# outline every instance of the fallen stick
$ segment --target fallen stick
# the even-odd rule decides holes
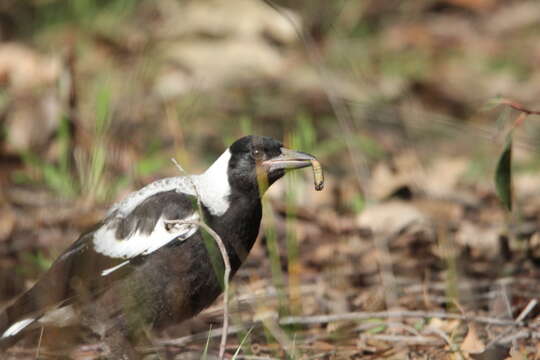
[[[281,318],[279,322],[281,325],[304,324],[315,324],[332,322],[337,321],[345,321],[364,320],[376,318],[431,318],[454,319],[503,326],[524,326],[523,321],[500,319],[483,316],[470,316],[452,313],[417,311],[383,311],[381,312],[356,312],[335,314],[308,316],[292,316]]]
[[[445,342],[440,339],[432,338],[421,336],[416,336],[394,335],[374,334],[372,335],[368,334],[364,334],[359,338],[370,340],[370,339],[375,340],[390,342],[394,342],[403,343],[410,345],[439,345]]]

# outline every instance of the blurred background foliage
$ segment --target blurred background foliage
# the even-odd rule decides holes
[[[493,170],[505,140],[505,131],[514,113],[500,108],[485,109],[484,105],[499,94],[534,106],[540,94],[540,3],[534,0],[363,0],[284,0],[280,1],[226,0],[1,0],[0,7],[0,300],[7,300],[25,287],[23,280],[33,279],[81,230],[99,220],[108,204],[154,179],[178,173],[168,159],[175,157],[188,172],[203,171],[232,140],[249,133],[273,136],[296,148],[317,154],[327,171],[327,191],[313,196],[309,176],[300,175],[271,191],[270,198],[313,209],[333,220],[356,216],[369,205],[395,198],[406,200],[420,198],[455,199],[469,211],[473,197],[493,213]],[[519,208],[522,215],[536,219],[540,183],[537,179],[540,127],[533,117],[514,134],[517,197],[530,200]],[[283,284],[273,219],[266,219],[270,224],[266,237],[274,282]],[[301,262],[298,245],[303,239],[287,226],[281,250],[287,252],[289,262]],[[498,222],[505,217],[498,212],[473,220]],[[332,270],[346,263],[345,256],[333,259]],[[14,278],[8,269],[21,269]],[[470,215],[465,209],[456,219]]]

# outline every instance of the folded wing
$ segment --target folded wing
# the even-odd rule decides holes
[[[106,290],[114,283],[122,280],[143,263],[159,248],[189,239],[198,229],[197,222],[199,218],[195,204],[196,198],[192,195],[178,192],[174,190],[156,192],[140,202],[127,214],[117,207],[105,220],[90,231],[84,234],[56,260],[52,266],[38,281],[32,288],[18,298],[16,302],[0,314],[0,339],[12,337],[33,326],[30,326],[44,318],[55,318],[47,314],[58,313],[57,309],[92,301]]]

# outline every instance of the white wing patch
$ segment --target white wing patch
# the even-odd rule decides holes
[[[113,218],[109,224],[105,224],[95,232],[93,237],[94,251],[110,257],[129,259],[139,255],[147,255],[157,250],[168,243],[176,239],[182,241],[193,235],[198,229],[197,225],[189,222],[199,221],[199,215],[195,212],[194,214],[181,220],[186,221],[186,223],[179,223],[172,227],[166,226],[166,221],[163,217],[160,217],[151,233],[147,234],[136,231],[126,238],[120,240],[115,237],[116,227],[118,219]],[[112,268],[102,271],[102,277],[126,264],[123,263]]]
[[[191,177],[185,177],[174,177],[166,178],[152,182],[139,190],[130,194],[123,200],[111,207],[108,212],[108,215],[112,215],[116,210],[120,216],[124,216],[130,213],[145,200],[155,194],[166,191],[175,190],[180,193],[184,193],[190,195],[194,195],[196,194]]]
[[[151,253],[175,239],[185,240],[194,234],[198,228],[195,224],[187,224],[178,223],[173,226],[166,226],[167,221],[161,216],[151,234],[146,234],[136,231],[127,238],[118,240],[115,234],[118,222],[127,216],[146,199],[161,192],[175,190],[176,192],[199,197],[201,201],[213,216],[221,216],[227,211],[230,205],[229,197],[231,192],[228,176],[228,170],[231,154],[228,148],[202,175],[184,176],[167,178],[156,181],[131,194],[123,200],[114,205],[108,212],[109,220],[99,229],[94,233],[93,240],[94,248],[97,252],[110,257],[129,259],[139,255],[146,255]],[[102,271],[100,275],[105,276],[127,264],[127,261]],[[183,220],[186,221],[199,221],[198,213]]]
[[[15,335],[21,331],[29,325],[35,321],[36,320],[32,318],[28,318],[28,319],[21,320],[17,322],[12,325],[6,330],[5,331],[0,338],[0,339],[10,337]]]

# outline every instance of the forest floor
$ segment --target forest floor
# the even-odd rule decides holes
[[[397,6],[395,1],[336,2],[316,1],[281,1],[278,11],[262,2],[242,0],[218,1],[160,1],[115,0],[104,6],[89,0],[79,7],[62,5],[57,1],[29,1],[24,4],[9,0],[0,12],[0,306],[30,286],[81,232],[101,220],[110,205],[154,179],[179,174],[169,159],[175,157],[188,172],[200,172],[235,139],[248,133],[275,136],[291,147],[317,155],[325,169],[326,185],[323,192],[314,192],[310,171],[291,174],[271,189],[264,200],[265,213],[259,238],[251,254],[230,285],[230,327],[226,355],[239,359],[540,359],[540,198],[539,125],[533,115],[513,129],[519,111],[500,104],[500,95],[535,108],[540,94],[540,4],[535,1],[472,0],[436,0]],[[222,298],[191,321],[153,333],[153,346],[141,349],[149,358],[214,359],[218,351],[223,316]],[[55,350],[26,343],[10,348],[5,359],[98,359],[104,350],[99,342]],[[512,134],[512,212],[506,210],[495,189],[496,167]],[[26,29],[16,25],[28,21]]]

